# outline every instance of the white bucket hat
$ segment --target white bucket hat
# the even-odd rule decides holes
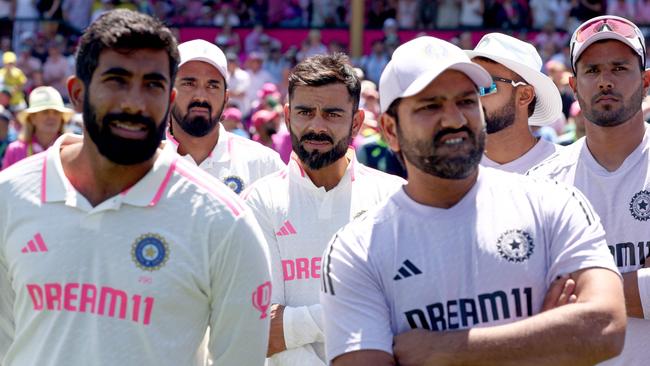
[[[29,115],[46,110],[55,110],[63,114],[64,123],[67,123],[76,112],[72,109],[65,107],[61,95],[55,88],[48,86],[42,86],[34,89],[29,96],[29,108],[23,110],[17,114],[16,118],[21,124],[25,124]]]
[[[182,43],[178,47],[180,58],[179,68],[186,63],[192,61],[201,61],[211,65],[217,69],[227,83],[229,78],[229,74],[227,70],[227,62],[226,57],[222,50],[219,47],[212,43],[201,39],[197,39]]]
[[[492,82],[492,78],[486,70],[471,61],[467,55],[458,47],[448,42],[433,37],[423,36],[402,44],[394,51],[392,58],[383,71],[380,80],[379,89],[381,112],[385,112],[396,99],[416,95],[432,82],[435,78],[448,69],[460,71],[469,77],[477,87],[489,87]]]
[[[474,50],[465,51],[469,58],[484,57],[499,63],[521,76],[526,82],[534,87],[536,98],[535,110],[533,114],[528,120],[529,125],[538,126],[545,126],[551,124],[559,119],[562,113],[562,102],[558,88],[549,77],[541,72],[542,66],[542,60],[535,47],[514,37],[499,33],[489,33],[482,37]]]

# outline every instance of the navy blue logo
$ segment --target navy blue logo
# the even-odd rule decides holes
[[[236,176],[232,175],[234,176],[228,176],[223,179],[223,183],[226,185],[233,191],[237,194],[239,194],[243,191],[244,187],[244,183],[242,179],[240,177]]]
[[[134,242],[132,246],[132,259],[139,268],[146,271],[154,271],[163,267],[169,258],[169,246],[166,242],[163,237],[157,234],[148,233],[138,237]]]
[[[534,244],[532,238],[527,232],[519,229],[512,229],[501,234],[497,241],[497,247],[500,255],[505,259],[511,262],[522,262],[528,259],[533,254]]]
[[[631,200],[629,205],[629,209],[631,214],[636,220],[643,221],[647,221],[650,217],[650,191],[642,190],[634,195]]]

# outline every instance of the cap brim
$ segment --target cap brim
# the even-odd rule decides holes
[[[424,73],[407,87],[400,97],[409,97],[417,94],[420,92],[441,74],[447,70],[455,70],[463,73],[472,80],[473,83],[478,87],[488,87],[492,84],[492,79],[489,73],[479,65],[467,62],[461,62],[452,64],[441,70],[435,68],[429,71]]]
[[[16,120],[20,123],[24,125],[27,121],[27,117],[31,114],[37,113],[46,110],[55,110],[62,113],[63,117],[64,123],[68,122],[76,112],[69,108],[64,107],[40,106],[42,107],[28,108],[19,112],[16,116]]]
[[[203,57],[194,57],[186,60],[182,60],[179,64],[179,68],[185,64],[192,61],[198,61],[207,63],[215,68],[222,76],[226,82],[228,82],[229,76],[227,70],[221,69],[218,64],[209,58]]]

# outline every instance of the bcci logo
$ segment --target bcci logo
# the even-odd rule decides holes
[[[528,259],[532,255],[534,247],[533,240],[527,232],[517,229],[507,231],[500,236],[497,241],[497,247],[500,255],[505,259],[511,262],[522,262]]]
[[[271,294],[272,286],[270,281],[268,281],[257,287],[255,291],[252,294],[252,304],[254,308],[261,312],[260,319],[264,319],[268,316],[267,311],[271,304]]]
[[[244,188],[244,183],[243,181],[240,177],[232,175],[234,176],[228,176],[223,179],[223,183],[226,185],[233,191],[237,194],[240,194]]]
[[[650,217],[650,191],[642,190],[633,196],[630,202],[629,207],[630,212],[633,217],[637,220],[642,221],[647,221]]]
[[[163,237],[157,234],[147,233],[139,237],[133,242],[131,255],[134,262],[140,269],[147,271],[154,271],[163,267],[169,258],[169,247]]]

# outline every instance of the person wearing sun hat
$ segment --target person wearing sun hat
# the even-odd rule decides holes
[[[42,86],[34,89],[29,96],[29,108],[22,111],[17,114],[16,118],[20,123],[22,127],[18,139],[9,145],[2,162],[2,168],[5,169],[11,165],[27,157],[45,150],[54,143],[57,138],[63,134],[65,125],[74,114],[74,110],[64,106],[62,98],[57,90],[48,86]]]
[[[633,366],[648,365],[647,346],[650,342],[650,267],[650,246],[650,129],[643,117],[643,100],[650,87],[650,73],[646,68],[646,48],[644,34],[635,24],[624,18],[607,15],[590,19],[579,26],[573,34],[570,44],[570,61],[572,72],[569,82],[579,104],[584,124],[585,135],[530,171],[530,175],[539,175],[575,186],[590,200],[606,231],[606,240],[624,281],[628,324],[623,353],[605,365]]]
[[[489,88],[481,88],[481,101],[485,109],[486,129],[487,133],[486,150],[481,163],[482,165],[522,174],[554,153],[559,146],[534,136],[529,126],[547,126],[562,117],[562,102],[560,93],[551,78],[542,73],[542,60],[535,47],[528,43],[501,33],[491,33],[485,35],[473,50],[465,52],[471,59],[489,72],[493,80]]]

